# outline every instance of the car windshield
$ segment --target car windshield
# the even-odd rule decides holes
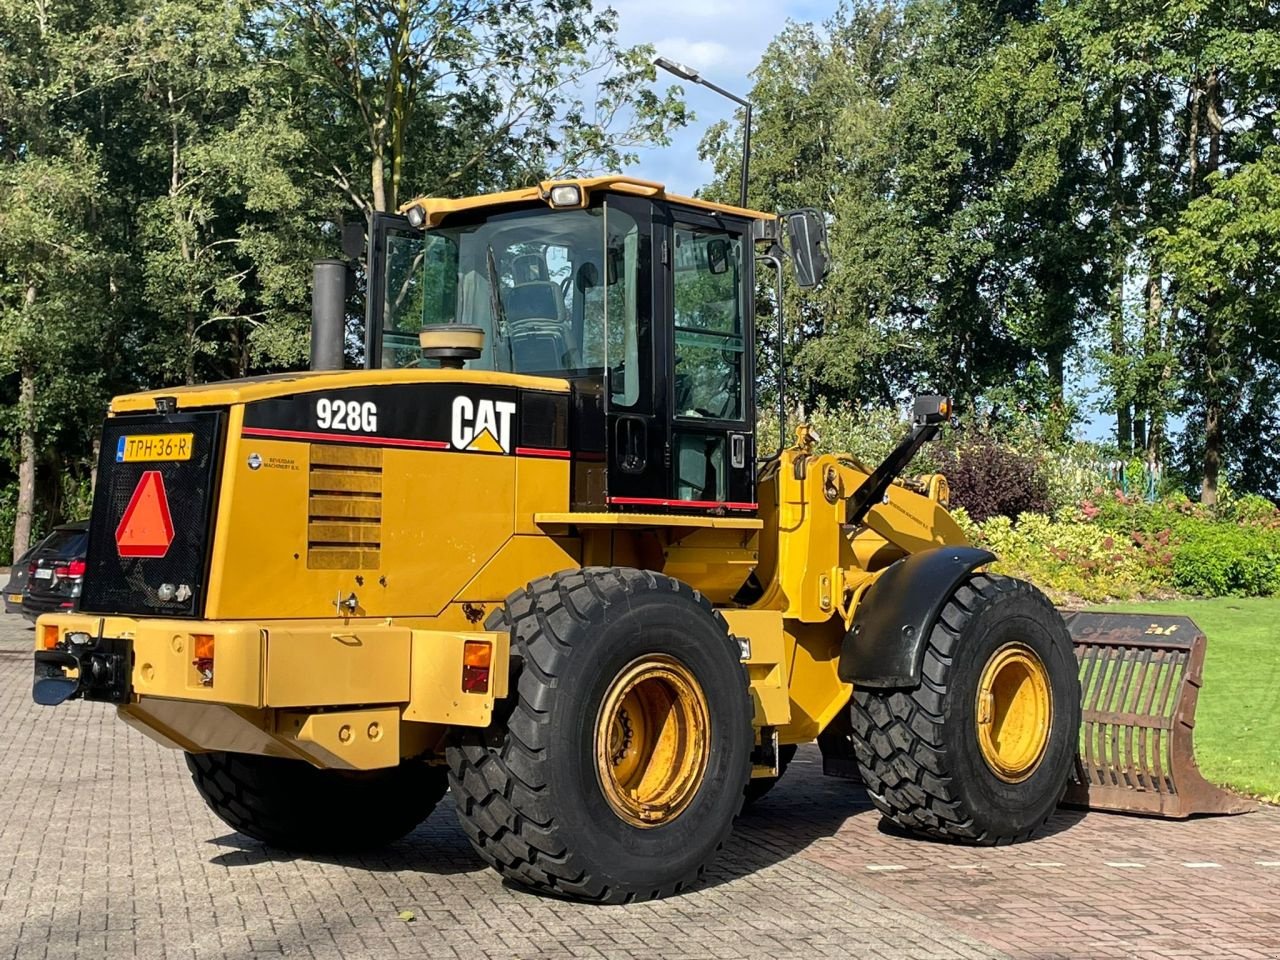
[[[638,222],[624,212],[601,207],[585,210],[556,210],[543,207],[491,216],[479,222],[388,236],[380,361],[383,367],[436,366],[421,355],[417,338],[421,328],[444,324],[474,325],[486,331],[482,356],[466,365],[470,368],[558,376],[602,375],[606,366],[614,369],[615,401],[630,401],[622,368],[636,369],[638,306],[642,246]]]

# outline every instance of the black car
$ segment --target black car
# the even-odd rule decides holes
[[[4,609],[7,614],[21,613],[23,596],[28,578],[28,565],[45,541],[41,540],[27,549],[21,556],[17,558],[10,568],[10,578],[3,591],[4,597]]]
[[[29,558],[27,569],[28,578],[22,602],[22,613],[33,622],[42,613],[75,610],[78,604],[84,576],[88,525],[87,520],[56,527]]]

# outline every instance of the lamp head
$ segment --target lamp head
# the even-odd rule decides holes
[[[701,78],[697,71],[687,66],[664,57],[659,57],[654,60],[654,65],[682,79],[693,82],[699,82]]]

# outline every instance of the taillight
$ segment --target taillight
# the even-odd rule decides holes
[[[33,576],[37,569],[37,562],[31,562],[28,566],[27,570],[29,576]]]
[[[477,641],[469,640],[464,642],[462,679],[461,684],[463,692],[486,693],[489,688],[490,670],[492,654],[492,645],[487,641]]]
[[[197,634],[193,636],[194,646],[194,657],[193,664],[199,676],[200,682],[203,686],[212,686],[214,675],[215,641],[212,635]]]
[[[79,558],[71,561],[68,566],[69,576],[74,578],[84,576],[86,569],[86,563],[84,559]]]

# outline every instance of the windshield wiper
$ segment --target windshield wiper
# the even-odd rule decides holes
[[[508,329],[505,309],[500,296],[499,280],[495,257],[492,245],[488,244],[486,248],[487,253],[486,257],[488,278],[490,291],[490,304],[495,326],[495,333],[506,342],[510,372],[514,372],[514,364],[513,349]]]

